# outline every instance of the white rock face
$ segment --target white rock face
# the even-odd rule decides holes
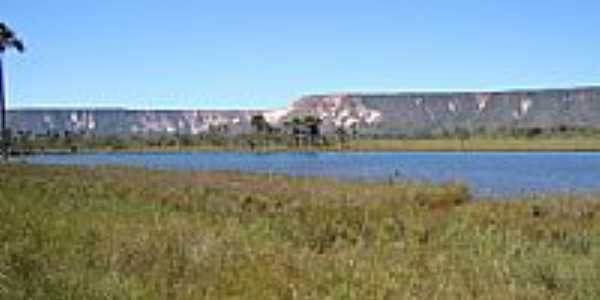
[[[456,112],[457,109],[456,104],[452,101],[448,103],[448,111],[452,112]]]
[[[521,115],[526,115],[528,112],[533,103],[532,102],[530,99],[525,99],[520,102],[521,109]]]
[[[533,103],[530,99],[521,99],[518,109],[514,110],[513,109],[513,114],[512,114],[515,119],[520,119],[524,117],[529,111]]]
[[[75,112],[71,112],[66,126],[68,130],[75,131],[82,131],[93,130],[96,126],[92,113],[85,111],[77,111]]]
[[[323,96],[314,98],[310,97],[300,100],[293,105],[291,110],[288,111],[288,115],[314,115],[322,119],[324,124],[329,124],[338,127],[348,127],[361,124],[367,126],[376,124],[382,120],[382,113],[376,110],[367,108],[359,97],[355,97],[342,94],[340,95]]]
[[[251,117],[255,112],[233,112],[187,111],[168,112],[146,111],[140,111],[127,118],[129,123],[128,128],[134,132],[141,133],[158,133],[162,132],[167,133],[186,133],[197,134],[204,133],[217,128],[225,129],[229,129],[235,126],[242,126],[244,122],[248,123]]]
[[[483,112],[483,111],[486,107],[489,100],[489,95],[481,95],[483,96],[479,96],[478,99],[477,107],[479,112]]]
[[[378,111],[372,110],[371,110],[369,115],[365,118],[366,123],[372,125],[381,122],[382,118],[382,113]]]
[[[337,127],[349,127],[357,124],[372,125],[376,124],[382,120],[382,113],[376,110],[366,108],[359,98],[341,94],[327,96],[305,97],[295,102],[289,107],[285,109],[271,111],[264,113],[265,120],[274,126],[281,126],[287,120],[296,116],[305,116],[310,115],[315,116],[323,120],[324,125],[328,124]]]
[[[265,118],[266,121],[271,124],[277,124],[282,123],[284,118],[292,111],[292,108],[285,108],[287,109],[276,110],[270,111],[263,114]]]
[[[89,113],[88,114],[88,129],[91,130],[95,130],[96,126],[96,121],[93,114]]]

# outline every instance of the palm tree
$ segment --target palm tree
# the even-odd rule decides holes
[[[288,120],[284,122],[284,126],[288,129],[288,131],[294,138],[296,147],[299,147],[302,139],[304,136],[304,119],[299,117],[294,117],[290,120]]]
[[[255,128],[256,132],[259,134],[268,132],[270,129],[270,125],[262,114],[260,114],[252,116],[251,121],[251,126]]]
[[[322,123],[322,119],[319,118],[314,116],[309,115],[304,118],[304,123],[306,127],[307,127],[311,145],[314,144],[315,140],[320,136],[320,126]]]
[[[267,143],[268,139],[267,138],[267,134],[271,133],[272,129],[271,125],[270,125],[266,119],[263,114],[260,114],[252,116],[251,121],[251,126],[255,129],[256,133],[256,134],[262,141],[263,145],[265,149],[264,149],[266,152]],[[254,149],[254,142],[250,140],[251,144],[251,149]]]
[[[10,143],[7,129],[6,128],[6,104],[4,90],[4,86],[2,62],[3,55],[6,50],[13,48],[20,52],[24,52],[24,46],[21,40],[18,39],[13,31],[8,26],[1,22],[0,23],[0,105],[1,117],[0,132],[2,139],[2,155],[4,160],[8,162],[8,151]]]

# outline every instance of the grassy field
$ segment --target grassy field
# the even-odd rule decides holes
[[[499,202],[470,200],[468,188],[460,184],[433,185],[414,183],[377,184],[338,182],[332,180],[216,173],[167,172],[128,168],[98,168],[2,165],[0,169],[0,299],[600,299],[600,199],[554,198]]]
[[[350,143],[347,148],[354,151],[462,151],[600,151],[600,139],[586,138],[533,138],[529,139],[525,138],[473,138],[462,141],[458,139],[433,139],[411,140],[358,140]]]
[[[171,152],[184,151],[194,151],[198,152],[209,151],[243,151],[274,152],[297,151],[344,151],[355,152],[359,151],[370,152],[395,151],[474,151],[600,151],[600,139],[576,137],[574,138],[474,138],[463,140],[448,138],[426,139],[398,139],[376,140],[352,140],[343,145],[338,144],[325,146],[321,145],[311,146],[292,147],[283,145],[275,145],[257,146],[253,149],[235,144],[220,146],[180,146],[126,147],[118,149],[106,148],[95,149],[102,152],[111,151],[136,152],[155,151]]]
[[[473,138],[462,141],[458,139],[443,139],[412,139],[366,140],[353,140],[343,145],[289,147],[290,146],[278,145],[258,146],[253,149],[237,145],[219,146],[190,146],[136,147],[117,149],[117,151],[133,152],[156,151],[172,152],[183,151],[247,151],[270,152],[301,151],[327,151],[370,152],[397,151],[401,152],[418,151],[432,152],[439,151],[600,151],[600,139],[582,138]],[[114,151],[110,148],[97,149],[103,151]]]
[[[600,151],[600,138],[577,136],[579,137],[560,137],[548,138],[544,137],[534,138],[513,138],[509,137],[495,138],[474,137],[469,139],[461,140],[454,138],[412,139],[363,139],[351,140],[343,144],[336,143],[329,145],[303,145],[298,147],[281,144],[256,142],[256,146],[251,148],[243,141],[232,141],[219,145],[208,144],[187,146],[175,145],[152,146],[132,145],[125,144],[118,147],[104,146],[99,146],[88,148],[82,146],[77,148],[77,152],[89,153],[94,152],[181,152],[185,151],[194,152],[226,151],[245,152],[277,152],[300,151],[325,151],[370,152],[397,151],[401,152],[416,151],[432,152],[437,151],[575,151]],[[47,153],[57,153],[68,154],[72,152],[69,146],[46,147],[43,151]],[[43,150],[36,148],[29,150],[33,153],[39,153]]]

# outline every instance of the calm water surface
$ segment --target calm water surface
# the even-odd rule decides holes
[[[340,179],[377,181],[402,180],[415,180],[437,182],[460,181],[467,183],[478,196],[507,196],[531,193],[556,192],[574,192],[583,193],[600,191],[600,153],[405,153],[275,153],[269,154],[218,152],[209,153],[113,153],[70,155],[46,155],[31,157],[26,161],[38,164],[108,165],[141,166],[155,169],[176,170],[227,170],[260,173],[284,174],[296,176],[326,176]]]

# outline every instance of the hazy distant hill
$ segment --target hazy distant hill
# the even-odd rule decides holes
[[[52,110],[34,109],[10,111],[8,119],[9,126],[17,130],[29,130],[34,132],[61,131],[85,131],[104,134],[143,133],[153,132],[172,133],[199,133],[215,130],[226,131],[233,134],[249,130],[252,115],[264,113],[268,121],[275,125],[281,125],[285,120],[295,116],[316,115],[323,119],[323,130],[330,131],[337,127],[358,127],[362,132],[377,134],[411,134],[451,132],[458,128],[470,130],[492,130],[500,128],[526,127],[552,128],[562,126],[600,128],[600,87],[569,89],[525,90],[498,92],[462,92],[375,94],[346,94],[306,96],[293,103],[287,109],[268,111],[199,111],[193,110],[151,111],[116,109],[112,110],[76,109]]]
[[[8,125],[16,130],[29,131],[36,133],[56,132],[61,133],[65,131],[76,132],[92,132],[100,135],[119,134],[166,133],[176,133],[195,134],[212,131],[227,132],[234,134],[247,130],[250,126],[249,120],[253,115],[263,113],[259,111],[240,111],[236,110],[226,111],[173,110],[137,110],[115,109],[27,109],[9,111],[8,120]]]

